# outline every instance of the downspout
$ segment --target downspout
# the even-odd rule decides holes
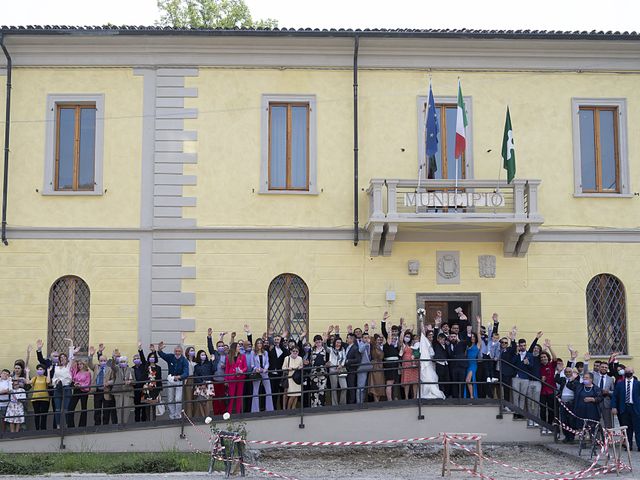
[[[4,172],[3,181],[2,204],[1,242],[6,246],[8,242],[6,234],[7,218],[7,199],[8,177],[10,128],[11,87],[12,61],[8,51],[4,43],[4,35],[0,32],[0,46],[3,51],[7,61],[6,100],[6,109],[4,148]]]
[[[359,152],[358,143],[358,62],[359,36],[356,34],[354,38],[354,49],[353,72],[353,97],[354,119],[353,141],[354,145],[353,149],[354,153],[354,234],[354,246],[357,246],[359,241],[359,229],[358,206],[358,156]]]

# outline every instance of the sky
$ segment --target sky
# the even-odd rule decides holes
[[[254,18],[276,18],[280,27],[345,28],[447,28],[502,29],[592,30],[640,31],[640,0],[459,0],[453,1],[409,0],[246,0]],[[159,16],[155,0],[0,0],[0,25],[100,25],[108,23],[120,25],[153,25]]]

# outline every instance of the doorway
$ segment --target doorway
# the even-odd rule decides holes
[[[426,313],[425,322],[433,326],[437,311],[442,311],[443,322],[449,322],[459,319],[455,310],[460,307],[475,329],[476,327],[476,316],[481,314],[480,293],[446,293],[438,294],[416,293],[417,304],[417,308],[424,308]]]

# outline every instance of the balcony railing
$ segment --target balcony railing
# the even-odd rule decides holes
[[[369,199],[369,222],[367,226],[372,239],[371,254],[389,255],[399,226],[415,233],[418,229],[431,235],[438,234],[442,235],[453,227],[458,231],[482,229],[485,237],[489,234],[504,241],[506,256],[522,256],[526,253],[528,242],[544,219],[539,215],[537,197],[540,180],[517,179],[510,183],[487,180],[454,180],[432,180],[372,179],[367,192]]]

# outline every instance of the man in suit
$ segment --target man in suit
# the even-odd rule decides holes
[[[605,428],[612,428],[611,397],[615,384],[614,379],[608,375],[609,367],[607,363],[603,362],[599,364],[598,371],[594,371],[594,385],[600,388],[603,397],[603,401],[600,405],[603,422]]]
[[[634,433],[638,450],[640,452],[640,382],[634,376],[634,371],[633,367],[625,367],[625,375],[624,379],[615,385],[611,399],[612,414],[617,415],[621,426],[627,426],[627,432],[629,443],[629,448],[632,448]]]
[[[115,382],[115,373],[112,366],[108,365],[108,360],[102,353],[102,351],[97,352],[99,364],[93,364],[93,356],[96,350],[91,346],[89,349],[88,367],[93,371],[93,380],[95,387],[93,391],[94,403],[94,421],[95,425],[107,425],[111,419],[113,424],[117,424],[117,413],[115,409],[115,400],[113,396],[110,392],[112,387]]]
[[[526,340],[521,338],[518,341],[517,351],[511,362],[515,368],[515,375],[512,380],[513,402],[517,407],[524,411],[526,408],[526,397],[532,375],[532,366],[534,362],[532,353],[527,350],[527,344]],[[513,418],[522,418],[522,414],[516,414]]]
[[[439,333],[436,338],[436,341],[432,342],[432,346],[434,351],[433,359],[435,362],[436,373],[440,383],[439,388],[442,390],[446,397],[451,397],[451,385],[445,383],[450,381],[446,340],[447,340],[445,333]]]
[[[457,332],[459,326],[455,323],[451,328],[451,332],[449,336],[450,343],[447,349],[447,355],[448,357],[450,380],[458,383],[452,386],[452,394],[454,398],[462,398],[463,389],[465,388],[465,384],[467,365],[468,362],[466,356],[467,342],[459,340]]]
[[[347,370],[348,403],[351,404],[356,403],[357,374],[358,368],[361,362],[362,356],[356,343],[356,336],[352,333],[347,334],[347,344],[348,344],[345,355],[345,366]]]
[[[283,344],[282,337],[278,335],[273,337],[273,344],[268,352],[269,370],[269,374],[271,385],[271,389],[275,408],[284,408],[285,401],[283,399],[280,384],[283,377],[283,373],[282,371],[284,360],[289,354],[288,349]]]

